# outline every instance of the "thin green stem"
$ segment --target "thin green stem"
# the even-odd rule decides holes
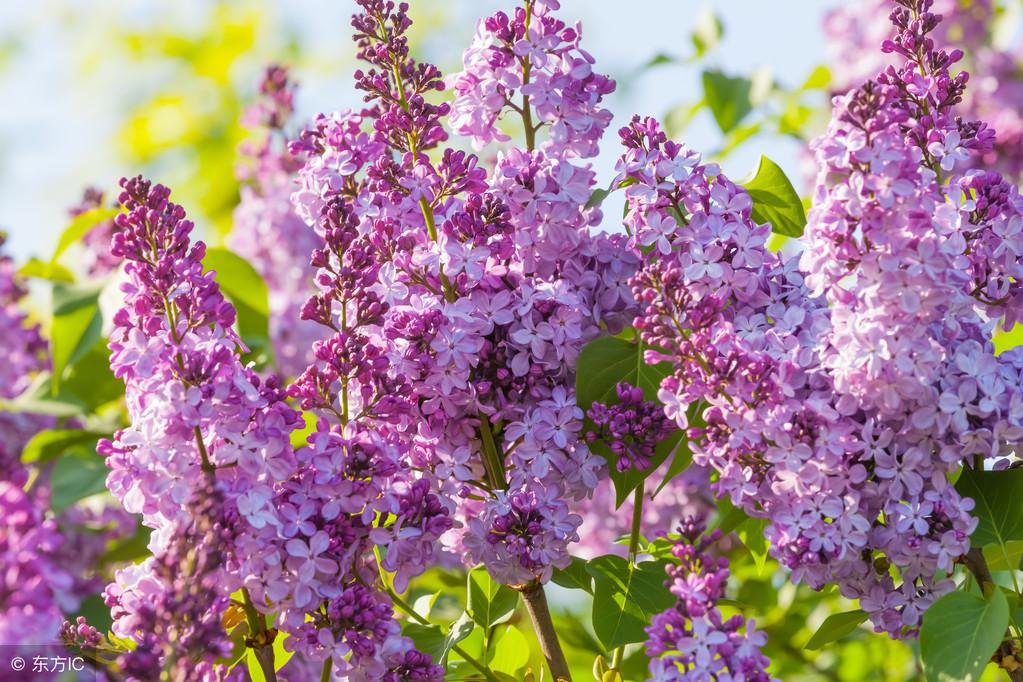
[[[479,430],[483,444],[484,462],[491,485],[496,489],[507,489],[507,483],[502,458],[497,446],[488,417],[484,414],[480,416],[480,425]]]
[[[524,93],[522,97],[521,114],[524,127],[526,147],[528,151],[533,151],[535,147],[535,135],[536,129],[533,124],[531,112],[530,97]],[[529,84],[530,80],[531,64],[528,54],[523,60],[522,65],[523,87]],[[531,19],[533,0],[527,0],[525,4],[525,29],[528,35]]]
[[[635,564],[638,556],[645,491],[645,481],[642,481],[636,489],[634,495],[634,501],[632,521],[628,549],[628,560],[630,564]],[[612,656],[611,671],[621,674],[621,664],[624,657],[624,645],[615,649]]]
[[[435,242],[438,241],[438,235],[434,213],[429,203],[425,197],[421,197],[419,203],[424,219],[430,239]],[[440,271],[441,283],[445,298],[448,302],[452,302],[457,299],[453,288],[449,279],[441,266]]]
[[[434,214],[431,206],[425,197],[420,197],[419,203],[430,239],[435,242],[439,241]],[[392,66],[392,72],[396,87],[400,106],[407,114],[408,110],[408,103],[399,66],[396,62]],[[440,277],[446,300],[452,303],[455,299],[454,291],[449,280],[443,270],[441,265],[440,270]],[[413,164],[417,162],[419,150],[417,141],[414,135],[410,130],[406,136]]]
[[[243,609],[245,613],[251,637],[249,643],[264,675],[266,682],[276,682],[276,669],[274,659],[273,642],[267,630],[264,617],[255,608],[247,589],[242,588]]]
[[[201,460],[201,468],[206,474],[211,475],[215,472],[215,468],[209,458],[204,442],[203,436],[199,426],[194,426],[194,433]]]
[[[635,563],[637,558],[639,546],[645,491],[645,481],[642,481],[635,492],[632,524],[629,543],[628,556],[630,563]]]
[[[384,585],[386,591],[395,605],[409,616],[424,625],[433,625],[429,620],[420,614],[410,605],[403,599],[385,582]],[[468,663],[478,670],[485,678],[491,682],[500,682],[498,679],[488,668],[473,657],[457,644],[453,644],[451,649],[460,656]]]
[[[320,682],[327,682],[331,679],[332,665],[332,657],[328,657],[324,662],[320,678]]]

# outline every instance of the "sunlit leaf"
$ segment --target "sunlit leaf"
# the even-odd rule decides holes
[[[99,224],[112,219],[121,212],[118,208],[104,208],[100,207],[86,211],[75,217],[62,233],[50,261],[55,263],[69,247],[78,242],[90,231]]]
[[[52,429],[39,432],[23,447],[21,461],[26,464],[33,463],[43,464],[58,458],[66,452],[78,446],[84,446],[86,450],[95,450],[96,441],[106,434],[84,430],[72,429]]]
[[[745,187],[753,202],[751,217],[759,223],[770,223],[774,232],[791,237],[798,237],[802,235],[806,222],[802,201],[782,169],[775,163],[765,156],[761,156],[760,162],[756,171],[751,177],[740,183]]]
[[[466,611],[476,623],[486,630],[507,620],[515,610],[518,604],[519,594],[516,590],[494,581],[485,567],[479,566],[468,571],[467,582],[467,600]]]
[[[50,474],[51,494],[51,505],[55,513],[59,513],[80,500],[106,490],[105,482],[109,471],[102,457],[94,453],[79,451],[66,453],[57,460]]]
[[[598,639],[608,651],[628,643],[646,641],[645,629],[653,615],[671,606],[675,599],[665,586],[665,561],[648,561],[633,565],[618,555],[603,555],[588,562],[587,569],[594,578],[593,627]]]
[[[64,266],[54,262],[44,262],[36,258],[30,258],[18,271],[18,275],[23,277],[36,278],[56,282],[72,283],[75,279],[73,273]]]
[[[957,591],[945,595],[932,604],[924,614],[920,635],[920,651],[927,682],[977,682],[990,658],[1004,638],[1009,620],[1009,608],[1005,597],[1000,589],[993,589],[987,598],[975,594]]]
[[[861,609],[830,615],[821,625],[807,643],[804,648],[811,650],[818,650],[830,643],[843,638],[855,631],[859,625],[866,621],[869,615]]]
[[[727,134],[741,122],[752,110],[751,94],[752,83],[749,79],[742,77],[731,77],[717,70],[709,70],[704,72],[702,78],[704,94],[704,99],[721,131]]]
[[[98,301],[103,285],[74,286],[57,283],[53,289],[53,316],[50,333],[51,341],[51,362],[53,390],[59,393],[61,380],[65,369],[89,351],[101,337],[102,327],[102,318]]]

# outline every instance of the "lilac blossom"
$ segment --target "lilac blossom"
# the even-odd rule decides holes
[[[722,680],[744,680],[748,682],[768,682],[772,679],[766,671],[769,661],[759,650],[767,643],[766,633],[756,631],[754,622],[737,614],[725,620],[718,607],[718,602],[723,598],[729,574],[727,558],[713,555],[712,546],[722,538],[719,530],[702,536],[702,526],[691,518],[684,521],[671,551],[675,561],[667,566],[669,591],[677,598],[676,606],[654,616],[647,632],[650,637],[645,649],[650,656],[650,681],[655,682]]]
[[[57,558],[63,541],[53,520],[44,518],[41,508],[17,485],[3,479],[0,483],[0,558],[4,567],[0,584],[0,645],[37,645],[57,640],[63,620],[63,609],[77,608],[77,599],[73,593],[74,579]]]
[[[318,327],[310,321],[300,319],[301,302],[312,292],[313,269],[309,266],[308,256],[316,245],[316,235],[296,214],[290,201],[294,176],[302,164],[302,156],[289,151],[284,129],[293,113],[294,86],[285,67],[273,65],[266,68],[260,87],[260,98],[245,111],[243,123],[252,129],[255,137],[242,145],[243,162],[239,164],[238,175],[241,185],[241,199],[234,212],[234,225],[227,238],[228,246],[252,264],[268,285],[269,325],[275,367],[283,376],[295,376],[304,369],[313,342],[323,336]]]
[[[1015,351],[996,356],[989,337],[1000,317],[1009,327],[1018,319],[1015,277],[1020,267],[1014,227],[1021,205],[1016,188],[995,173],[960,170],[962,148],[980,154],[991,148],[994,133],[982,122],[965,121],[955,113],[969,75],[948,72],[962,52],[937,49],[930,35],[940,23],[929,1],[901,0],[891,14],[896,36],[882,45],[899,63],[837,99],[829,131],[812,144],[820,171],[801,256],[788,259],[734,242],[738,234],[761,242],[769,227],[751,221],[749,198],[711,165],[692,164],[683,182],[668,177],[664,160],[693,155],[665,138],[655,122],[636,120],[621,132],[627,149],[620,163],[620,182],[629,177],[627,224],[640,236],[652,213],[666,212],[682,222],[669,255],[651,256],[632,284],[645,310],[636,322],[650,361],[670,360],[675,366],[659,392],[680,427],[688,427],[695,462],[715,470],[715,490],[752,515],[766,518],[772,554],[800,581],[818,589],[834,581],[846,597],[860,599],[877,629],[899,638],[916,632],[924,606],[954,586],[940,577],[967,548],[974,527],[973,500],[961,498],[945,474],[1011,449],[1023,434],[1013,409],[1021,364]],[[700,400],[703,425],[689,426],[685,413]],[[893,567],[889,573],[874,570],[875,561]]]

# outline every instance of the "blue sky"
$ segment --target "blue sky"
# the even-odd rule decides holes
[[[0,90],[6,97],[0,109],[0,228],[8,230],[16,257],[47,254],[66,223],[66,211],[87,184],[112,185],[116,178],[138,170],[126,167],[106,142],[117,129],[123,92],[146,85],[147,73],[100,62],[83,78],[81,62],[103,46],[88,43],[90,22],[152,20],[184,25],[202,20],[208,0],[44,0],[36,3],[0,3],[0,47],[13,36],[21,48],[0,71]],[[598,67],[619,80],[619,91],[609,103],[616,115],[606,152],[595,162],[602,185],[611,177],[616,145],[614,132],[633,112],[660,116],[673,105],[700,99],[699,68],[671,63],[638,74],[639,67],[660,52],[684,57],[691,51],[689,36],[702,9],[709,6],[724,20],[726,37],[710,62],[727,72],[744,73],[768,65],[777,80],[795,86],[823,59],[824,39],[819,27],[821,15],[833,2],[799,0],[771,3],[760,0],[629,0],[562,0],[562,18],[583,21],[583,45],[598,59]],[[289,26],[299,37],[307,53],[317,56],[296,73],[303,83],[298,103],[300,117],[310,117],[318,111],[356,105],[359,99],[350,86],[351,54],[347,19],[354,3],[349,0],[279,0],[266,3],[270,26]],[[430,11],[443,6],[444,21],[431,32],[423,47],[429,58],[450,69],[473,33],[476,17],[514,4],[492,0],[431,0]],[[723,165],[728,173],[739,178],[753,168],[761,152],[771,156],[793,175],[798,175],[795,143],[766,139],[762,144],[740,150]],[[710,150],[721,140],[712,120],[704,113],[687,130],[684,139],[693,149]]]

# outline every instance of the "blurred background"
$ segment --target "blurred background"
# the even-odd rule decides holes
[[[0,89],[6,101],[0,108],[0,227],[10,234],[9,248],[17,259],[48,254],[87,184],[111,191],[120,176],[145,172],[170,185],[202,229],[225,231],[237,194],[233,168],[242,131],[237,121],[244,104],[255,92],[261,68],[269,61],[289,63],[299,84],[297,121],[307,120],[319,112],[360,105],[350,77],[355,67],[348,22],[354,3],[350,0],[42,0],[32,3],[0,2]],[[638,0],[627,2],[564,0],[561,15],[583,22],[583,46],[596,57],[600,69],[618,80],[618,91],[608,103],[617,117],[610,130],[616,130],[633,112],[668,117],[677,132],[702,97],[701,72],[708,67],[751,79],[763,91],[773,83],[797,89],[826,57],[821,16],[834,2],[791,0],[778,4],[758,1]],[[414,49],[449,73],[456,71],[479,17],[512,4],[493,0],[412,1]],[[792,176],[798,175],[800,141],[790,135],[760,135],[756,147],[742,146],[724,160],[725,170],[738,179],[754,169],[760,152],[772,157]],[[683,136],[690,145],[709,154],[728,143],[706,107],[696,111]],[[597,165],[603,186],[611,179],[618,137],[611,133]],[[704,35],[702,50],[691,38]]]

